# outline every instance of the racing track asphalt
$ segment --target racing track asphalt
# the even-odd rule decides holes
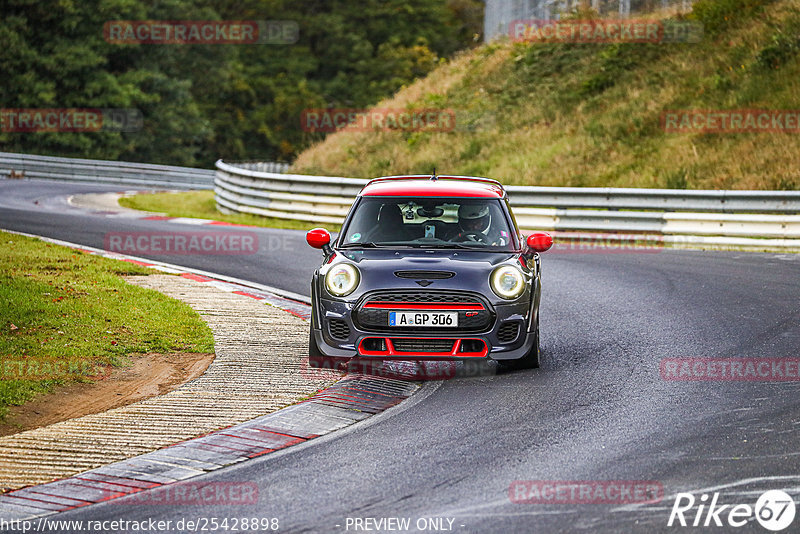
[[[119,505],[125,498],[63,513],[51,519],[170,519],[278,517],[282,532],[354,532],[346,518],[406,518],[454,517],[453,532],[675,532],[707,529],[666,527],[676,492],[719,487],[721,504],[752,503],[766,489],[784,489],[800,502],[800,382],[683,382],[662,380],[658,369],[662,357],[797,357],[800,344],[800,255],[668,250],[627,253],[545,253],[543,260],[543,297],[541,311],[542,369],[427,383],[419,394],[394,409],[343,431],[203,476],[200,481],[256,482],[260,501],[254,506]],[[175,225],[156,221],[132,221],[50,211],[65,209],[58,198],[70,193],[115,189],[52,183],[0,181],[0,227],[101,247],[103,233],[110,230],[176,230]],[[252,256],[154,257],[308,294],[307,283],[320,253],[305,246],[303,232],[256,230],[263,235],[286,235],[293,246]],[[666,496],[661,503],[641,506],[594,504],[512,504],[508,488],[515,480],[648,480],[662,483]],[[739,531],[765,531],[752,522]]]
[[[103,186],[41,181],[0,180],[0,228],[36,234],[104,249],[104,238],[108,232],[254,232],[259,235],[260,245],[257,254],[233,255],[167,255],[128,253],[155,260],[181,264],[188,267],[216,272],[306,295],[310,293],[310,278],[321,257],[321,253],[305,244],[305,232],[277,229],[218,226],[198,226],[123,217],[105,217],[72,207],[67,202],[68,196],[73,194],[136,190],[136,186]]]

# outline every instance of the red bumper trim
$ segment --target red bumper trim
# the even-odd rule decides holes
[[[378,301],[369,301],[362,308],[396,309],[431,310],[485,310],[484,306],[479,303],[426,303],[404,302]]]
[[[453,341],[453,345],[452,350],[448,351],[432,352],[412,352],[398,351],[392,342],[393,338],[370,336],[362,339],[358,346],[358,352],[360,356],[393,358],[397,359],[420,358],[428,358],[432,359],[443,358],[485,358],[488,354],[488,347],[484,340],[477,338],[399,338],[395,337],[394,339],[413,339],[423,341],[437,339],[443,339]],[[468,340],[480,342],[484,348],[478,352],[460,352],[463,342]],[[381,351],[366,350],[364,347],[364,342],[371,339],[378,339],[383,340],[386,349]]]

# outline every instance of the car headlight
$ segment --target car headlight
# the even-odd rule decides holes
[[[492,289],[499,297],[509,300],[518,298],[523,292],[525,288],[525,279],[521,270],[514,266],[510,265],[506,265],[496,268],[492,273],[490,279],[490,284]]]
[[[359,271],[355,266],[349,263],[342,262],[331,267],[328,271],[325,277],[325,284],[328,292],[333,295],[339,297],[346,296],[353,292],[358,285],[359,281]]]

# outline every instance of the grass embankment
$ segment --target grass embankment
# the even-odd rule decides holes
[[[307,230],[320,226],[320,223],[306,222],[275,218],[264,217],[248,214],[223,214],[216,210],[216,205],[213,191],[194,191],[192,192],[141,194],[121,198],[119,202],[121,206],[141,210],[162,213],[174,217],[185,217],[210,219],[232,223],[264,227]],[[339,226],[327,223],[322,225],[333,231],[338,231]]]
[[[122,275],[146,275],[153,272],[130,263],[98,257],[23,236],[0,232],[0,368],[0,420],[7,412],[9,406],[20,405],[41,393],[51,391],[55,386],[75,381],[87,381],[108,375],[109,366],[118,367],[128,365],[131,354],[186,352],[213,353],[213,336],[210,329],[189,306],[157,292],[127,284]]]
[[[375,107],[380,108],[434,108],[455,110],[458,126],[451,132],[396,131],[338,132],[299,155],[291,172],[368,178],[388,174],[437,172],[489,176],[510,184],[534,185],[751,189],[800,189],[800,171],[797,166],[800,134],[746,133],[732,134],[664,133],[660,119],[664,110],[732,110],[743,109],[796,110],[800,108],[800,5],[791,0],[699,0],[686,19],[703,23],[704,37],[700,43],[664,44],[548,44],[503,42],[485,45],[459,57]]]

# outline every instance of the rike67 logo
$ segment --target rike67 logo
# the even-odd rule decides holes
[[[720,493],[714,493],[709,503],[709,494],[702,494],[698,500],[692,493],[679,493],[676,497],[668,522],[666,526],[719,527],[741,527],[754,520],[758,522],[765,529],[776,532],[784,530],[792,524],[796,513],[796,506],[791,496],[782,490],[768,490],[759,497],[754,506],[747,504],[718,504]]]

